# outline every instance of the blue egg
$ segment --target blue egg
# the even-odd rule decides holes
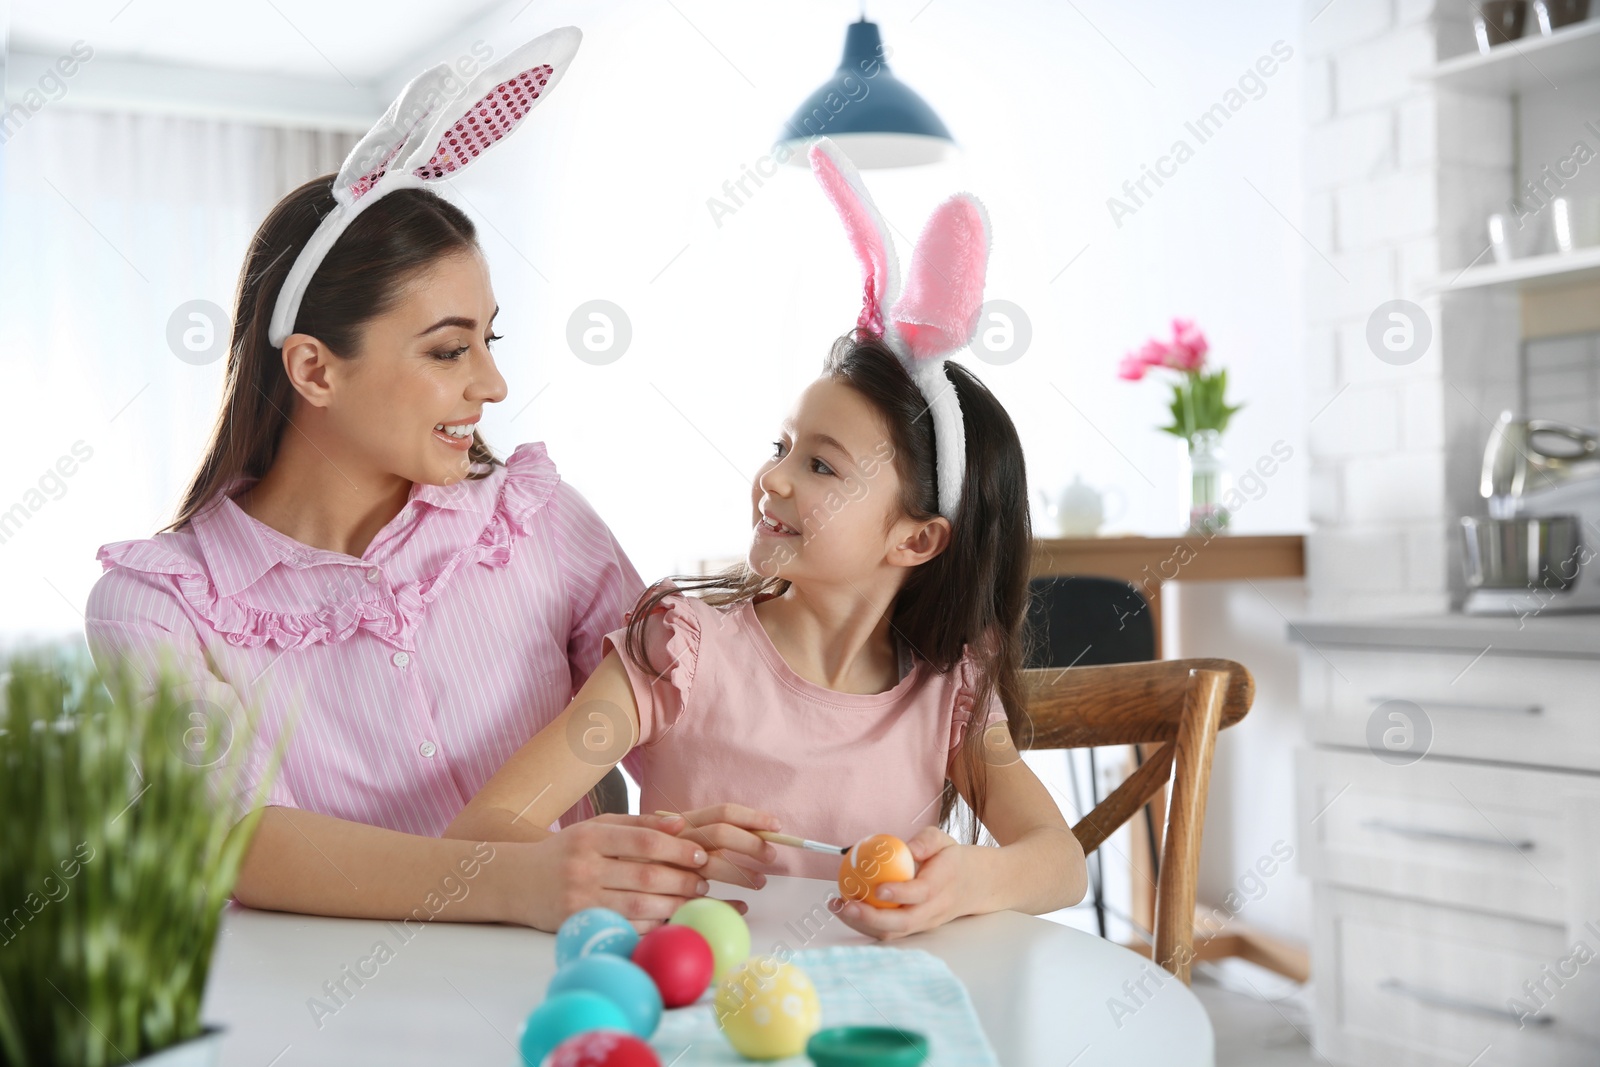
[[[659,990],[654,981],[644,970],[628,960],[604,952],[580,958],[559,969],[551,981],[547,991],[549,995],[574,991],[586,991],[603,996],[616,1005],[627,1018],[631,1032],[642,1039],[650,1039],[659,1024],[664,1005]]]
[[[621,914],[603,907],[592,907],[574,913],[561,924],[558,930],[556,944],[556,958],[558,969],[574,960],[597,952],[610,954],[626,959],[630,957],[639,940],[639,935]]]
[[[537,1067],[554,1048],[569,1037],[592,1030],[604,1029],[627,1033],[631,1032],[630,1021],[620,1007],[604,996],[590,991],[577,990],[568,992],[553,993],[528,1016],[520,1041],[520,1050],[523,1063],[529,1067]]]

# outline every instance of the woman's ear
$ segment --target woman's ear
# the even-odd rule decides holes
[[[912,526],[909,532],[898,541],[890,551],[889,558],[891,565],[910,567],[917,566],[938,556],[948,547],[951,534],[950,522],[941,516]]]
[[[307,334],[295,333],[286,338],[281,350],[285,373],[295,391],[311,405],[317,407],[326,407],[330,401],[332,388],[327,371],[336,357],[319,339]]]

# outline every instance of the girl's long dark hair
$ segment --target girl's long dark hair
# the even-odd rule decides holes
[[[222,403],[205,454],[168,529],[183,527],[227,484],[240,476],[262,478],[274,461],[297,396],[283,368],[281,350],[268,340],[269,323],[280,290],[294,261],[323,217],[335,207],[331,174],[307,182],[283,198],[262,222],[251,242],[237,286]],[[341,358],[356,358],[363,325],[394,307],[414,275],[444,256],[475,248],[477,235],[469,218],[456,207],[428,190],[409,188],[386,194],[354,220],[331,248],[310,281],[294,325],[295,331],[316,337]],[[499,462],[475,431],[468,457],[470,479],[486,477]]]
[[[942,672],[952,670],[969,647],[981,670],[972,719],[959,756],[973,795],[964,831],[967,840],[977,842],[986,794],[986,750],[981,724],[992,697],[997,695],[1006,712],[1009,734],[1021,749],[1027,729],[1020,672],[1031,546],[1028,483],[1020,440],[1009,415],[987,388],[964,367],[949,361],[944,365],[962,408],[967,452],[961,499],[946,551],[911,571],[892,608],[891,625],[917,655]],[[901,487],[900,509],[915,522],[938,517],[934,426],[925,398],[894,352],[875,334],[858,330],[837,340],[824,366],[824,374],[859,391],[887,423]],[[743,563],[717,576],[675,576],[644,591],[627,625],[624,653],[655,674],[644,639],[648,616],[665,596],[692,591],[714,606],[729,606],[788,590],[787,580],[762,575]],[[948,780],[940,806],[939,823],[948,827],[959,795]]]

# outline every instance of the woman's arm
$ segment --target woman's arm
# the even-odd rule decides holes
[[[1071,906],[1082,900],[1088,884],[1083,850],[1047,789],[1021,758],[1005,731],[992,728],[971,742],[985,746],[986,790],[983,823],[1000,848],[960,844],[937,827],[927,827],[907,842],[918,865],[916,877],[909,882],[878,886],[878,896],[902,905],[895,909],[877,909],[863,903],[851,903],[840,911],[841,918],[856,930],[885,940],[928,929],[960,916],[1010,909],[1037,915]],[[969,805],[973,794],[959,759],[954,761],[952,782]]]
[[[267,807],[248,814],[235,832],[256,829],[234,889],[234,898],[247,906],[269,910],[372,919],[515,923],[553,931],[569,914],[588,906],[604,906],[620,912],[642,931],[668,918],[685,901],[704,894],[709,887],[697,869],[707,863],[707,853],[694,842],[674,835],[683,826],[676,820],[642,820],[605,816],[568,828],[542,842],[490,842],[417,836],[292,808]]]

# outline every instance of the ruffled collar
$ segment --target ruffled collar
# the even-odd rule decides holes
[[[463,567],[479,563],[501,568],[510,562],[516,541],[529,531],[532,519],[548,500],[561,480],[542,442],[524,443],[486,477],[445,486],[414,484],[403,509],[373,540],[361,559],[305,545],[248,516],[230,496],[249,483],[241,478],[223,489],[192,519],[188,530],[103,546],[97,555],[107,570],[117,567],[170,576],[184,600],[231,644],[245,648],[268,644],[288,648],[343,640],[363,628],[397,645],[409,646],[427,608]],[[474,513],[482,519],[475,536],[446,557],[435,571],[394,588],[392,597],[355,604],[340,602],[303,612],[270,611],[250,603],[246,592],[274,566],[283,565],[301,569],[322,564],[359,565],[378,553],[397,529],[421,521],[428,510]]]

